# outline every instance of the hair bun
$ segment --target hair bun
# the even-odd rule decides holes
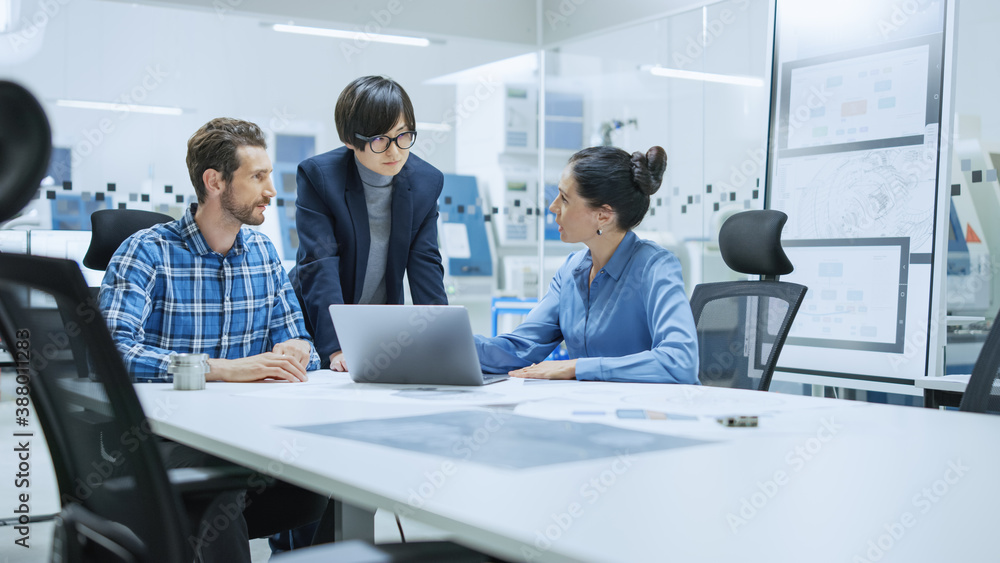
[[[633,185],[647,196],[654,194],[659,189],[667,163],[667,156],[663,148],[658,146],[653,146],[644,154],[637,151],[631,154]]]

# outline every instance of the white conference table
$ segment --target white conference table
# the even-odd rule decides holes
[[[315,372],[308,383],[209,384],[205,391],[173,391],[168,383],[135,385],[155,433],[370,510],[387,509],[452,533],[456,542],[515,561],[862,561],[996,561],[995,508],[999,505],[1000,417],[994,416],[695,386],[511,380],[481,388],[450,388],[444,392],[352,383],[343,373]],[[463,459],[290,429],[286,427],[470,411],[487,421],[455,443],[437,443]],[[516,419],[512,414],[550,421],[538,423],[558,434],[567,421],[607,425],[587,427],[597,443],[614,434],[607,426],[642,431],[614,445],[618,456],[514,469],[478,462],[478,456],[515,460],[546,456],[544,434],[520,448],[506,433]],[[376,439],[395,439],[388,427],[403,436],[438,436],[434,424],[386,422]],[[649,436],[700,439],[708,443],[644,453],[635,453]],[[714,420],[723,415],[758,415],[757,428],[726,428]],[[669,414],[666,420],[618,418],[618,409],[640,409]],[[553,441],[547,445],[555,452],[564,446]]]

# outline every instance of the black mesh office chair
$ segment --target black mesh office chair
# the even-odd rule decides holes
[[[0,255],[0,335],[15,350],[25,350],[25,355],[18,357],[18,382],[29,382],[31,400],[51,453],[63,509],[55,545],[68,561],[129,560],[191,561],[186,519],[178,517],[184,509],[175,487],[183,488],[184,471],[178,472],[178,483],[171,485],[128,376],[98,309],[94,306],[78,266],[73,261],[15,255]],[[201,483],[209,488],[245,488],[245,477],[236,476],[235,482]]]
[[[982,413],[1000,413],[1000,319],[994,319],[993,325],[976,361],[969,381],[959,406],[959,411]]]
[[[173,221],[173,217],[162,213],[141,210],[121,209],[96,210],[91,216],[92,234],[90,245],[83,261],[83,265],[94,270],[105,270],[114,254],[121,244],[130,236],[140,230],[151,227],[157,224]]]
[[[729,218],[720,229],[719,246],[724,261],[733,270],[741,273],[762,276],[760,280],[708,283],[696,285],[690,300],[698,334],[700,363],[699,378],[702,384],[767,391],[780,352],[807,288],[798,284],[778,281],[778,276],[793,272],[793,267],[781,247],[780,234],[787,217],[783,212],[772,210],[756,210],[739,213]]]

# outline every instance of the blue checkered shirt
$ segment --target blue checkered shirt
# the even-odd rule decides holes
[[[267,237],[249,228],[242,228],[229,252],[224,257],[210,248],[194,220],[195,204],[178,220],[137,232],[123,243],[111,260],[101,286],[100,305],[113,337],[130,373],[137,382],[166,382],[172,379],[167,372],[171,353],[206,353],[211,358],[240,359],[270,351],[274,345],[292,339],[310,340],[298,302],[273,245]],[[308,370],[319,369],[319,358],[313,346]]]

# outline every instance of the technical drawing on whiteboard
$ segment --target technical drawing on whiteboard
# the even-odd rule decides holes
[[[785,236],[791,239],[909,237],[912,252],[930,252],[932,243],[936,162],[936,152],[917,146],[786,158],[776,163],[773,185],[772,207],[787,211],[789,219],[785,227]]]

